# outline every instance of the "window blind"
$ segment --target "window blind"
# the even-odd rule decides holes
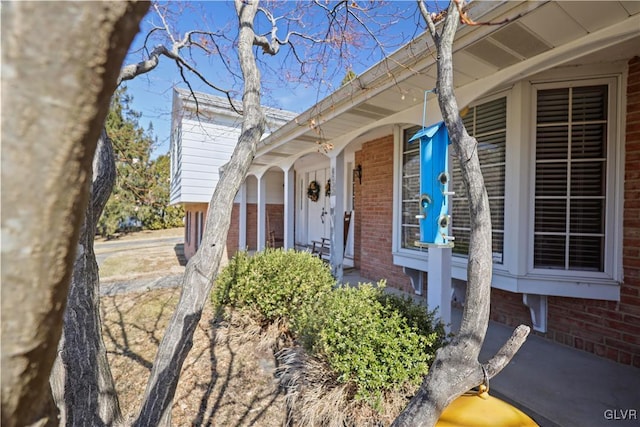
[[[594,86],[541,90],[537,92],[536,147],[534,229],[534,268],[604,271],[604,233],[606,198],[606,163],[608,86],[604,85]]]
[[[493,236],[492,235],[493,258],[495,263],[503,263],[504,231],[504,209],[506,142],[506,98],[503,97],[471,108],[463,120],[467,132],[478,140],[478,154],[490,205]],[[452,149],[453,158],[450,166],[454,195],[452,199],[452,235],[456,238],[453,253],[467,257],[470,237],[470,227],[469,206],[465,187],[461,175],[461,171],[456,154]]]

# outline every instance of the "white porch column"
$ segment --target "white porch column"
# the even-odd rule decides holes
[[[238,240],[238,250],[243,251],[247,249],[247,185],[245,180],[241,186],[238,193],[239,205],[239,218],[238,225],[239,229]]]
[[[266,241],[266,175],[264,174],[258,177],[257,194],[257,250],[260,251],[265,249]]]
[[[330,261],[332,272],[338,283],[342,283],[343,275],[344,247],[344,208],[345,180],[344,151],[342,151],[330,159],[331,179],[330,211],[331,227],[331,246]]]
[[[429,311],[438,309],[437,314],[445,325],[446,332],[450,332],[451,316],[451,300],[452,296],[451,275],[451,270],[452,248],[448,247],[428,247],[428,268],[427,291],[427,304]]]
[[[294,227],[295,197],[295,175],[293,165],[284,171],[284,237],[283,235],[284,243],[284,249],[293,249],[295,244]]]

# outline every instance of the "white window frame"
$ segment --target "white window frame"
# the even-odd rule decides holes
[[[393,263],[400,266],[428,272],[428,250],[421,248],[402,248],[402,236],[402,186],[403,154],[403,136],[406,129],[416,126],[416,124],[394,125],[394,166],[393,231],[392,249]],[[509,268],[510,263],[515,261],[507,249],[508,245],[507,238],[510,229],[513,225],[510,212],[514,207],[510,206],[507,202],[512,192],[508,177],[514,168],[510,151],[516,122],[514,115],[510,113],[512,106],[512,96],[510,90],[502,90],[474,101],[470,106],[478,106],[502,98],[506,98],[506,116],[505,175],[504,237],[503,242],[503,259],[501,264],[493,263],[494,273],[502,271],[506,273]],[[452,258],[452,278],[463,280],[467,281],[467,271],[468,257],[455,254]],[[455,161],[451,150],[449,162]],[[506,289],[510,287],[502,284],[500,288]],[[428,126],[434,124],[429,122]]]
[[[527,259],[529,276],[545,276],[548,280],[554,278],[560,279],[583,280],[585,285],[588,281],[611,280],[620,280],[620,274],[615,264],[616,252],[616,247],[619,241],[617,206],[621,197],[619,193],[620,182],[618,167],[619,163],[618,154],[620,150],[620,132],[619,103],[621,97],[619,91],[620,84],[617,78],[613,77],[536,83],[531,85],[531,113],[532,117],[530,139],[531,137],[530,156],[531,161],[530,188],[531,200],[529,212],[529,241]],[[535,196],[536,143],[537,105],[537,94],[539,90],[571,88],[604,85],[608,85],[607,138],[606,157],[605,213],[604,244],[604,271],[567,270],[534,268]]]

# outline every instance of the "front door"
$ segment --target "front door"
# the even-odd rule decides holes
[[[322,237],[330,238],[330,227],[329,198],[325,194],[325,187],[330,176],[328,167],[309,172],[307,175],[307,192],[309,191],[309,187],[314,180],[319,188],[317,201],[314,201],[307,196],[307,227],[308,244],[312,244],[313,241],[320,241]]]

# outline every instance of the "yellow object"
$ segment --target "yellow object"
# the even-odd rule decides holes
[[[537,426],[539,425],[523,412],[511,405],[497,398],[490,396],[486,386],[481,385],[478,392],[473,391],[466,393],[455,400],[444,410],[435,427],[522,427]]]

